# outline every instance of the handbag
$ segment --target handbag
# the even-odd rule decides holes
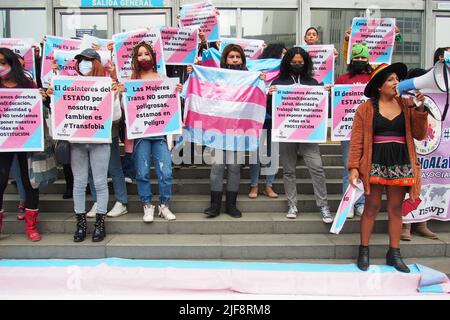
[[[28,161],[28,170],[29,178],[31,186],[35,189],[41,188],[57,180],[58,173],[56,165],[56,161],[54,155],[52,143],[50,139],[44,139],[44,151],[40,152],[32,152],[28,153],[27,157]]]
[[[71,160],[70,146],[70,142],[69,142],[65,140],[60,140],[56,141],[54,149],[56,161],[58,163],[64,165],[70,164]]]

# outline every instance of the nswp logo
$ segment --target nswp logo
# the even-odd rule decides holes
[[[417,153],[421,155],[427,155],[431,153],[437,149],[440,143],[441,139],[442,131],[441,114],[440,110],[434,101],[429,96],[425,96],[425,105],[430,111],[434,116],[434,117],[428,114],[428,124],[427,133],[425,139],[420,141],[414,140],[416,148]]]

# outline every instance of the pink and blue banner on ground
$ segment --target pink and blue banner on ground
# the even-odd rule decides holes
[[[119,81],[123,82],[124,81],[130,79],[132,72],[132,52],[134,47],[141,42],[145,42],[151,45],[156,55],[156,62],[157,72],[163,75],[167,74],[166,73],[164,59],[163,45],[161,37],[161,33],[159,28],[153,28],[149,29],[141,29],[117,34],[113,35],[114,47],[113,53]]]
[[[41,75],[42,84],[44,88],[48,87],[50,83],[52,78],[55,74],[52,68],[54,57],[54,51],[58,49],[66,51],[77,50],[81,48],[82,42],[81,40],[68,39],[49,35],[46,35],[43,50],[43,55]]]
[[[182,6],[180,12],[180,16],[179,21],[180,27],[197,26],[204,32],[206,37],[209,42],[216,41],[220,41],[220,30],[219,15],[218,15],[215,7],[209,2],[197,2],[199,3],[187,4]]]
[[[0,89],[0,152],[13,152],[44,151],[43,111],[42,108],[42,97],[37,89]]]
[[[244,52],[247,59],[258,59],[262,53],[264,49],[264,41],[255,39],[246,39],[226,38],[221,38],[220,52],[222,52],[227,45],[232,44],[240,45]]]
[[[30,76],[34,79],[36,79],[35,61],[35,57],[34,48],[32,47],[33,43],[33,39],[22,39],[4,38],[0,38],[0,47],[4,47],[10,49],[15,53],[19,55],[23,58],[25,66],[24,65],[24,70],[29,73]]]
[[[321,86],[304,86],[300,85],[288,86],[283,86],[279,85],[274,93],[272,97],[272,141],[285,142],[321,143],[326,142],[327,136],[328,92]]]
[[[331,139],[334,141],[346,141],[350,140],[352,127],[355,113],[358,106],[367,100],[368,98],[364,96],[365,85],[335,85],[332,89],[332,132]]]
[[[127,139],[134,139],[172,134],[182,134],[181,107],[178,92],[176,88],[179,81],[178,78],[162,78],[154,80],[131,80],[123,82],[126,89],[123,95],[123,99],[126,119]]]
[[[318,264],[239,262],[164,260],[134,260],[110,258],[87,260],[0,260],[0,298],[31,297],[85,298],[90,296],[107,297],[159,297],[163,295],[210,295],[226,294],[287,295],[336,297],[343,296],[365,297],[396,296],[416,297],[427,296],[446,296],[450,291],[450,283],[448,277],[443,273],[418,264],[409,265],[411,273],[400,273],[392,267],[379,265],[372,265],[367,272],[360,271],[355,264],[332,265]]]
[[[423,90],[422,92],[425,96],[425,106],[429,109],[433,116],[428,115],[428,127],[427,134],[424,140],[420,141],[415,141],[416,151],[418,155],[418,160],[421,166],[422,178],[421,204],[414,210],[410,212],[407,216],[403,217],[403,221],[407,223],[421,222],[433,219],[443,221],[450,221],[450,118],[448,115],[445,120],[441,121],[443,112],[447,97],[447,93],[429,91]]]
[[[391,64],[395,39],[395,31],[396,21],[394,18],[370,19],[359,17],[357,17],[352,20],[352,28],[349,43],[349,48],[352,48],[354,43],[361,44],[359,43],[366,42],[370,55],[369,64],[380,64],[384,63]],[[347,58],[347,64],[350,64],[350,53]]]
[[[257,149],[266,113],[266,98],[264,82],[260,78],[260,72],[241,71],[193,66],[194,70],[190,76],[187,85],[185,108],[186,108],[185,129],[183,133],[189,141],[208,146],[216,149],[236,151],[252,151]]]
[[[335,64],[334,47],[333,45],[307,45],[301,46],[310,56],[313,63],[313,76],[320,84],[327,85],[332,85],[334,82],[334,68]]]
[[[180,28],[174,27],[161,27],[161,33],[163,45],[165,63],[169,65],[189,65],[194,64],[198,50],[198,26],[191,27]]]
[[[51,102],[52,108],[52,131],[54,140],[65,140],[73,142],[96,143],[111,143],[111,138],[112,116],[113,104],[112,81],[110,77],[78,77],[54,76],[52,80],[52,85],[54,92]]]

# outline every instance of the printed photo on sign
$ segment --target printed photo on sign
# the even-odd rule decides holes
[[[172,134],[181,134],[182,127],[181,116],[181,108],[178,91],[176,87],[179,82],[179,78],[163,78],[154,80],[130,80],[124,82],[126,91],[123,95],[123,100],[125,108],[127,135],[128,139],[134,139]]]
[[[353,19],[351,33],[349,41],[349,48],[352,48],[354,43],[360,44],[360,43],[365,42],[369,51],[370,55],[369,64],[380,64],[384,63],[391,64],[392,57],[395,38],[395,31],[396,21],[394,18],[372,19],[358,17]],[[350,64],[350,53],[347,57],[347,64]]]
[[[119,81],[122,82],[130,79],[132,72],[132,64],[131,66],[133,48],[138,44],[142,42],[145,42],[151,45],[156,55],[156,62],[157,72],[165,76],[166,74],[164,59],[163,47],[160,30],[157,28],[148,29],[141,29],[113,35],[114,49],[113,57],[116,68]]]
[[[104,143],[111,143],[112,114],[113,104],[112,81],[110,77],[75,77],[55,76],[52,81],[52,85],[54,92],[51,102],[52,108],[52,122],[53,138],[56,140],[65,140],[73,142]]]
[[[277,90],[274,93],[272,99],[272,140],[279,142],[295,142],[318,143],[326,142],[327,134],[328,93],[322,86],[277,86]]]
[[[193,27],[178,28],[176,27],[161,27],[161,34],[163,45],[165,63],[169,65],[189,65],[194,64],[195,58],[197,57],[198,45],[198,25]]]
[[[369,99],[364,96],[365,85],[335,85],[332,90],[332,132],[331,139],[334,141],[346,141],[350,140],[352,127],[355,113],[357,108],[363,103]]]
[[[334,69],[335,65],[334,46],[332,45],[307,45],[303,46],[299,46],[309,53],[313,63],[313,78],[324,85],[332,85],[334,82]]]
[[[44,138],[42,106],[42,97],[37,89],[0,89],[0,152],[19,152],[40,151],[44,151]]]

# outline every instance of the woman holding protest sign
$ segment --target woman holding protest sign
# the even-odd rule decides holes
[[[354,84],[366,84],[370,81],[370,76],[373,70],[369,63],[370,56],[369,51],[364,41],[362,44],[354,44],[351,53],[351,61],[348,67],[348,72],[342,75],[335,80],[335,85]],[[348,170],[347,166],[350,141],[341,141],[341,145],[342,149],[344,166],[343,175],[343,193],[344,195],[348,187]],[[353,218],[355,213],[359,216],[361,216],[364,210],[364,196],[361,196],[356,202],[353,210],[349,213],[348,218]]]
[[[318,32],[317,28],[313,27],[309,27],[306,31],[304,36],[304,40],[307,46],[308,45],[318,45],[320,42],[319,32]],[[335,47],[333,50],[335,59],[339,56],[339,52],[338,52]]]
[[[151,159],[153,158],[156,174],[158,179],[160,204],[158,215],[169,221],[177,219],[169,208],[169,204],[172,194],[172,167],[171,150],[173,146],[172,136],[162,136],[142,138],[134,140],[134,157],[136,173],[137,190],[144,208],[143,222],[153,222],[155,207],[151,202],[152,198],[150,179],[150,167]],[[157,59],[155,51],[150,43],[142,42],[134,47],[132,53],[132,72],[131,79],[154,80],[162,77],[157,71],[156,63]],[[176,88],[180,91],[183,89],[180,83]]]
[[[424,97],[420,92],[416,93],[418,107],[409,100],[398,98],[397,85],[400,79],[404,79],[407,72],[407,66],[401,63],[396,63],[391,65],[383,64],[373,71],[371,78],[364,91],[364,95],[371,98],[360,106],[355,113],[350,144],[348,167],[350,171],[349,182],[353,185],[359,178],[363,182],[366,200],[363,214],[361,220],[361,240],[357,262],[357,267],[365,272],[369,267],[369,242],[377,214],[381,206],[382,193],[386,188],[387,196],[387,209],[389,220],[389,249],[386,256],[386,263],[402,272],[411,272],[403,261],[400,252],[400,238],[402,230],[402,205],[407,191],[412,201],[419,197],[421,186],[421,174],[414,143],[414,139],[421,140],[426,137],[427,127],[427,114],[424,110]],[[397,170],[406,168],[408,170]]]
[[[318,143],[280,143],[280,161],[283,167],[283,176],[285,191],[288,201],[288,212],[286,217],[290,219],[295,219],[298,213],[297,204],[296,168],[297,158],[297,151],[302,155],[304,159],[312,178],[313,186],[317,205],[320,209],[323,222],[328,223],[332,223],[333,219],[328,205],[326,183],[326,179]],[[313,64],[309,55],[306,51],[299,47],[295,47],[288,50],[281,63],[279,77],[273,81],[268,91],[267,112],[272,112],[272,95],[277,89],[277,85],[293,85],[298,84],[310,86],[316,86],[320,85],[312,76]]]
[[[41,240],[41,236],[37,228],[37,224],[39,211],[38,207],[39,203],[39,190],[32,187],[29,179],[27,153],[25,152],[0,152],[0,234],[2,225],[4,213],[3,208],[3,195],[7,185],[11,166],[14,156],[17,155],[23,185],[25,189],[25,212],[26,234],[30,241],[37,241]],[[17,56],[12,50],[5,48],[0,48],[0,89],[37,89],[36,84],[25,75],[23,68]],[[44,94],[42,93],[44,99]]]

